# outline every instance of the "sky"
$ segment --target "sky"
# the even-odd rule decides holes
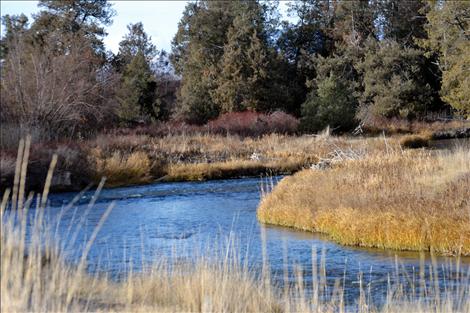
[[[188,1],[110,1],[113,5],[116,15],[113,19],[113,24],[107,28],[108,35],[104,40],[106,47],[116,53],[118,50],[118,46],[123,36],[127,31],[126,26],[130,23],[142,22],[145,30],[152,38],[152,42],[156,45],[159,50],[163,49],[167,51],[171,51],[171,41],[177,30],[177,26],[187,2]],[[12,15],[24,13],[31,19],[32,14],[39,11],[37,5],[38,1],[26,1],[0,0],[1,16],[8,14]],[[281,13],[285,8],[285,3],[281,3]]]

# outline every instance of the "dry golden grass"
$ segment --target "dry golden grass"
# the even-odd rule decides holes
[[[252,176],[267,174],[292,173],[317,161],[318,156],[330,151],[332,147],[311,137],[293,137],[277,135],[270,135],[259,139],[243,138],[237,136],[197,135],[179,135],[160,138],[154,138],[143,136],[116,136],[110,137],[100,136],[94,141],[85,143],[90,147],[89,160],[93,167],[94,181],[98,182],[103,176],[107,177],[107,186],[113,186],[146,183],[153,179],[169,181],[198,180]],[[261,157],[253,161],[253,153]]]
[[[347,161],[326,170],[304,170],[291,177],[284,178],[269,195],[265,196],[258,209],[258,219],[265,223],[287,226],[327,234],[342,244],[402,250],[421,250],[453,255],[470,255],[470,149],[461,149],[453,152],[397,151],[369,156],[361,160]]]
[[[123,136],[100,136],[94,141],[85,143],[91,148],[90,163],[94,164],[95,182],[99,181],[102,176],[108,177],[108,186],[124,185],[129,184],[129,175],[131,183],[145,183],[152,179],[168,181],[203,180],[265,175],[270,174],[290,174],[307,167],[326,157],[336,150],[343,150],[352,149],[364,152],[386,149],[387,143],[380,138],[358,139],[352,139],[324,136],[290,136],[273,134],[264,136],[260,138],[244,138],[237,136],[227,136],[203,134],[176,135],[160,138],[133,135]],[[133,171],[126,158],[139,152],[139,159],[144,159],[141,172]],[[396,147],[396,140],[391,140]]]
[[[207,163],[181,163],[171,164],[168,169],[168,174],[162,179],[168,181],[200,181],[214,179],[220,179],[234,177],[239,177],[256,176],[262,174],[269,174],[273,175],[284,174],[289,174],[297,171],[303,168],[306,164],[305,159],[291,158],[282,159],[282,160],[263,162],[252,160],[237,160],[221,162]]]
[[[116,187],[114,186],[148,183],[151,179],[150,172],[151,168],[150,167],[151,163],[147,155],[143,152],[139,151],[130,153],[131,154],[126,155],[116,150],[110,157],[101,157],[99,150],[95,149],[91,155],[95,165],[94,171],[95,175],[95,180],[98,181],[103,177],[105,177],[107,182],[107,186]]]
[[[416,286],[423,283],[418,280],[411,290],[405,289],[402,285],[390,286],[384,307],[377,308],[369,300],[369,293],[360,286],[361,294],[352,306],[345,306],[343,287],[338,284],[334,290],[326,290],[325,258],[312,267],[313,282],[310,293],[304,288],[301,270],[297,274],[298,279],[294,286],[285,285],[283,290],[274,287],[265,269],[260,279],[244,266],[239,265],[236,251],[221,251],[221,257],[217,260],[201,257],[189,264],[178,264],[157,260],[152,268],[140,274],[129,274],[125,280],[115,282],[106,277],[85,273],[85,262],[88,252],[111,208],[106,211],[85,246],[84,252],[77,265],[69,265],[62,260],[60,247],[56,244],[62,238],[51,237],[54,232],[43,224],[43,215],[56,158],[52,162],[42,195],[38,195],[35,219],[26,219],[34,194],[24,198],[24,185],[29,144],[21,143],[18,156],[16,183],[11,193],[7,189],[0,206],[1,275],[0,279],[1,311],[6,312],[238,312],[357,312],[361,313],[376,312],[439,312],[446,313],[470,311],[470,290],[469,277],[465,275],[460,276],[459,283],[442,289],[437,279],[425,289],[415,290]],[[317,260],[316,251],[312,250],[312,261]],[[422,278],[426,269],[422,268]],[[27,228],[30,236],[26,236]]]
[[[422,134],[418,135],[414,134],[416,135],[409,135],[403,136],[400,140],[400,145],[405,148],[409,148],[414,149],[419,148],[428,147],[430,143],[431,135]]]

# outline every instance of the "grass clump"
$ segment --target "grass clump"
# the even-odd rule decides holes
[[[430,141],[430,136],[422,135],[406,135],[400,139],[400,145],[404,148],[414,149],[421,148],[429,147]]]
[[[271,193],[264,197],[258,209],[258,217],[261,222],[291,227],[328,234],[335,240],[343,244],[388,249],[427,251],[451,255],[470,255],[470,165],[470,150],[461,149],[451,152],[436,153],[417,151],[383,153],[359,160],[343,162],[328,170],[305,170],[282,180]]]
[[[106,177],[107,182],[107,186],[114,187],[124,185],[141,184],[150,182],[151,178],[150,174],[151,168],[151,163],[149,157],[142,151],[133,152],[127,155],[119,152],[120,151],[115,151],[111,156],[107,157],[94,156],[93,159],[95,162],[95,167],[94,171],[95,175],[95,180],[98,180],[102,177]],[[100,152],[95,150],[95,154],[99,154]]]

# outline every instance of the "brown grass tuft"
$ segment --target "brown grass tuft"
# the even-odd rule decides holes
[[[405,148],[415,149],[418,148],[424,148],[429,146],[430,142],[430,136],[422,135],[406,135],[400,139],[400,145]]]
[[[116,151],[109,157],[102,158],[99,150],[93,150],[92,153],[95,164],[95,178],[98,182],[102,177],[106,177],[107,185],[113,187],[117,186],[147,183],[150,181],[151,177],[150,175],[151,165],[149,158],[144,152],[134,152],[126,155]]]

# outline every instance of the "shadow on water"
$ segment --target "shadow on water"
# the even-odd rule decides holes
[[[469,149],[470,149],[470,138],[457,138],[453,139],[449,139],[431,140],[430,143],[429,147],[433,149],[446,150],[452,150],[460,148]]]

